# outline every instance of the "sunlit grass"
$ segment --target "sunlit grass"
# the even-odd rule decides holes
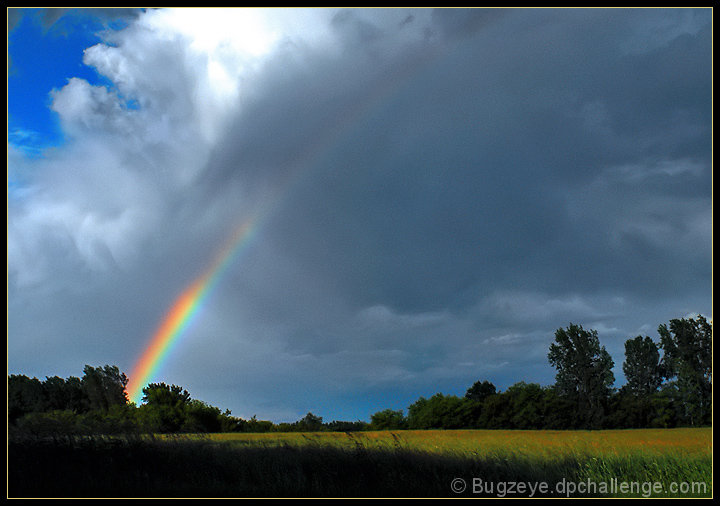
[[[710,496],[712,488],[712,428],[678,428],[674,429],[642,429],[587,431],[464,430],[415,431],[411,430],[343,433],[318,432],[314,433],[212,434],[209,439],[242,446],[269,445],[304,447],[309,445],[326,446],[348,449],[356,448],[386,450],[399,449],[470,458],[494,463],[495,468],[512,474],[511,468],[527,467],[535,477],[546,475],[563,476],[570,480],[611,483],[642,484],[657,483],[663,492],[655,495],[674,497]],[[671,491],[670,485],[687,483],[685,493]],[[617,491],[612,495],[644,497],[647,490],[634,493],[623,493]],[[568,461],[576,464],[568,470]],[[697,484],[694,490],[691,483]]]
[[[568,496],[707,497],[712,496],[712,435],[709,429],[690,429],[594,431],[530,431],[480,430],[281,433],[245,433],[97,438],[90,437],[63,442],[24,441],[11,444],[9,451],[10,496],[135,497],[352,497],[474,497],[470,489],[457,494],[449,486],[458,477],[469,483],[480,477],[485,483],[518,482],[548,482],[551,492],[544,496],[565,496],[554,488],[564,482],[658,484],[659,490],[646,495],[645,490],[574,491]],[[672,491],[671,485],[683,483],[696,488]]]
[[[399,447],[434,452],[469,454],[480,456],[500,451],[533,456],[613,455],[617,456],[641,454],[647,456],[674,454],[681,456],[691,456],[710,455],[712,448],[712,434],[710,428],[681,428],[677,429],[643,429],[587,431],[475,430],[417,430],[354,432],[273,433],[228,433],[206,435],[210,440],[241,444],[258,444],[302,446],[308,444],[327,445],[351,448],[361,445],[367,448],[390,448]]]

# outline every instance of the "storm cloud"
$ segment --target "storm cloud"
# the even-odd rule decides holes
[[[367,419],[375,410],[405,408],[419,396],[440,392],[460,394],[477,379],[489,379],[502,388],[520,380],[550,384],[554,377],[546,356],[555,329],[573,322],[596,330],[615,360],[616,379],[622,381],[623,341],[639,334],[655,336],[657,325],[690,313],[712,314],[711,13],[710,9],[316,10],[265,11],[237,9],[199,14],[163,9],[139,13],[85,52],[84,59],[113,85],[94,85],[69,75],[65,87],[47,91],[69,141],[34,158],[9,145],[8,248],[8,370],[41,377],[79,375],[84,364],[115,364],[128,373],[173,298],[207,266],[235,225],[259,215],[257,229],[157,378],[184,386],[194,396],[244,416],[294,421],[310,410],[327,419]],[[233,20],[250,30],[246,16],[266,30],[246,40],[233,39]]]

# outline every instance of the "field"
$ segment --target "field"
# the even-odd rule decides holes
[[[519,497],[615,496],[642,497],[712,497],[712,433],[710,428],[600,431],[530,431],[480,430],[410,431],[229,434],[119,438],[88,438],[57,441],[16,441],[9,445],[9,497]]]

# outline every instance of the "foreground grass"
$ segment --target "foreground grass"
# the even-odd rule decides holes
[[[58,441],[25,440],[9,442],[9,497],[455,497],[541,495],[539,490],[526,487],[521,495],[517,484],[547,483],[546,496],[710,496],[712,492],[711,434],[709,429],[676,429],[661,431],[407,431],[352,433],[222,434],[206,436],[137,438],[88,438]],[[622,483],[637,483],[636,489],[619,490]],[[687,483],[687,489],[674,491],[674,483]],[[653,490],[641,488],[644,483],[658,484]]]

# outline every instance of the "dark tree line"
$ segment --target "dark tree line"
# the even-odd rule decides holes
[[[463,397],[438,393],[428,398],[421,397],[408,408],[407,416],[402,410],[387,409],[372,414],[370,422],[323,421],[322,417],[309,413],[294,423],[276,423],[253,418],[245,420],[190,396],[182,387],[163,383],[149,385],[143,389],[143,403],[139,406],[129,402],[126,393],[127,379],[116,366],[92,367],[86,364],[82,378],[47,377],[44,381],[22,375],[9,375],[8,380],[8,421],[11,429],[37,434],[60,433],[119,433],[142,432],[164,433],[201,432],[290,432],[422,429],[585,429],[695,426],[710,425],[712,413],[712,325],[702,316],[688,319],[675,319],[658,327],[659,342],[641,335],[626,341],[623,368],[627,383],[619,389],[614,389],[613,360],[599,340],[597,332],[574,324],[558,329],[548,351],[548,361],[556,370],[555,384],[548,386],[519,382],[501,392],[489,381],[478,381],[469,387]]]
[[[97,411],[106,412],[113,406],[126,405],[128,401],[126,392],[127,378],[116,366],[93,367],[85,365],[83,378],[71,377],[64,379],[56,376],[48,377],[43,381],[23,375],[9,375],[8,380],[8,417],[10,423],[14,423],[27,414],[66,410],[81,414]]]
[[[229,410],[223,411],[200,400],[192,399],[189,393],[180,386],[161,383],[150,384],[143,389],[143,402],[138,406],[128,401],[126,392],[127,378],[114,366],[94,367],[85,365],[83,378],[72,377],[66,378],[48,377],[43,381],[23,375],[9,375],[8,380],[8,419],[10,430],[35,435],[146,433],[183,433],[301,431],[305,432],[326,430],[341,431],[365,430],[368,423],[335,421],[324,424],[321,417],[309,413],[296,422],[276,424],[253,417],[248,420],[232,416]]]

